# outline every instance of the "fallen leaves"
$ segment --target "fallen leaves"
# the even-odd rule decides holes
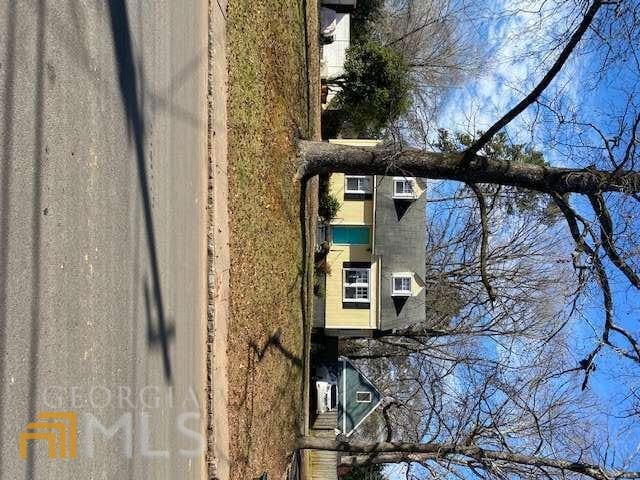
[[[239,0],[230,4],[228,13],[229,89],[229,154],[231,282],[230,317],[228,348],[229,363],[231,456],[232,478],[241,480],[267,471],[270,478],[280,478],[297,434],[301,412],[302,371],[288,356],[302,358],[302,343],[300,291],[302,257],[298,186],[290,181],[296,169],[295,149],[292,140],[294,132],[303,130],[308,126],[306,88],[307,77],[303,11],[296,0]],[[274,328],[280,333],[276,343],[273,336]]]

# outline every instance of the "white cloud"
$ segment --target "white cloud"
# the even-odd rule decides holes
[[[386,477],[390,480],[406,480],[406,473],[408,466],[405,464],[389,464],[385,466],[383,471]]]
[[[571,11],[570,2],[558,4],[541,0],[500,0],[491,3],[491,9],[477,26],[481,29],[481,35],[486,43],[488,53],[484,72],[478,77],[468,79],[462,87],[452,90],[444,104],[438,119],[438,126],[451,130],[481,130],[486,129],[518,102],[539,80],[556,57],[559,50],[549,52],[549,46],[558,46],[558,39],[568,29],[567,20],[578,18]],[[551,97],[560,91],[564,101],[574,104],[578,101],[578,81],[581,69],[579,61],[570,61],[564,67],[561,73],[547,91]],[[525,127],[533,121],[534,110],[529,109],[508,128],[509,134],[517,140],[526,141],[530,139]]]

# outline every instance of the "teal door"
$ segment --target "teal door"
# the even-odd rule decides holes
[[[359,245],[366,245],[370,243],[370,227],[366,226],[332,226],[332,240],[334,244]]]

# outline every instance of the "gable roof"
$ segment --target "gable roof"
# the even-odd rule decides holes
[[[341,365],[339,380],[338,390],[340,398],[338,412],[338,427],[346,436],[350,436],[381,403],[383,398],[382,395],[368,378],[353,364],[346,357],[340,357],[339,361]],[[357,397],[357,392],[368,392],[371,396],[371,402],[358,402]]]

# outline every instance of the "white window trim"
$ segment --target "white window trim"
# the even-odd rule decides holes
[[[373,180],[370,176],[362,175],[345,175],[345,193],[350,194],[368,194],[372,193],[372,184]],[[350,178],[365,179],[369,179],[369,184],[370,188],[367,190],[350,190],[348,187],[348,179]]]
[[[391,295],[398,297],[409,297],[413,295],[411,288],[413,281],[413,273],[409,272],[403,272],[401,273],[393,273],[391,280]],[[397,278],[409,278],[410,282],[410,291],[400,290],[396,290],[394,280]]]
[[[370,268],[343,268],[343,302],[350,302],[369,303],[371,295],[371,273]],[[357,282],[359,283],[346,283],[346,271],[367,271],[367,275],[368,283]],[[367,287],[367,299],[349,298],[346,297],[346,287]]]
[[[372,403],[373,397],[371,392],[369,391],[357,391],[356,394],[356,402],[359,403]],[[368,400],[359,400],[358,397],[359,394],[367,394],[368,396]]]
[[[400,199],[415,199],[416,197],[415,189],[416,183],[414,178],[410,177],[393,177],[393,198]],[[396,193],[396,184],[399,182],[409,182],[411,186],[411,193]]]

